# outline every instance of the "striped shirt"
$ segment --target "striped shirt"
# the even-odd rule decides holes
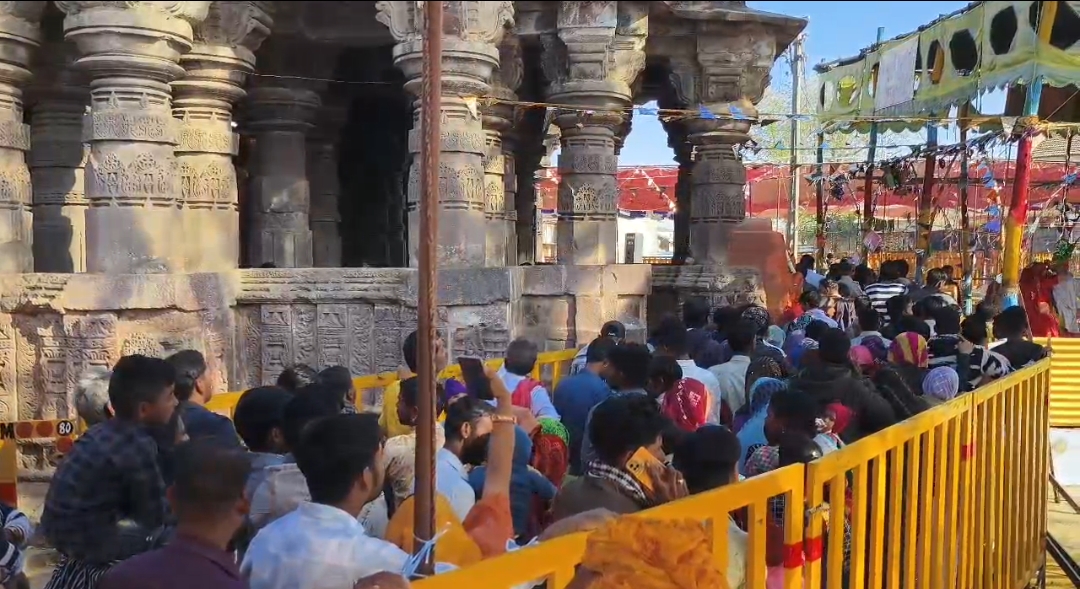
[[[885,323],[891,322],[891,318],[888,313],[887,308],[887,301],[894,296],[905,294],[908,292],[908,287],[900,282],[879,282],[866,286],[865,293],[870,302],[871,307],[883,317]]]
[[[985,377],[992,379],[1000,378],[1011,371],[1010,362],[1004,356],[980,346],[976,346],[970,355],[968,374],[968,383],[962,390],[967,391],[973,390]],[[947,366],[955,369],[957,363],[959,336],[955,335],[939,335],[928,340],[929,368]]]

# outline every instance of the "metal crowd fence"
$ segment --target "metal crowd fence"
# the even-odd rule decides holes
[[[713,523],[713,550],[719,570],[726,570],[730,559],[729,528],[736,513],[746,524],[746,588],[766,588],[766,530],[775,500],[805,509],[782,509],[783,540],[782,585],[785,589],[808,587],[847,588],[880,587],[1019,588],[1027,585],[1045,564],[1046,500],[1049,483],[1049,425],[1076,423],[1080,406],[1074,379],[1080,378],[1080,340],[1052,340],[1054,356],[807,464],[795,465],[627,517],[705,519]],[[462,586],[497,589],[546,581],[548,589],[563,589],[571,582],[589,539],[583,531],[415,583],[418,589],[455,589]],[[54,439],[69,448],[77,431],[72,421],[58,420],[0,423],[0,499],[17,505],[18,442]],[[555,384],[565,374],[576,350],[544,353],[534,375]],[[396,373],[358,377],[357,388],[383,388],[397,378]],[[217,398],[215,409],[229,414],[240,393],[228,393]],[[459,375],[458,367],[449,367],[442,376]]]

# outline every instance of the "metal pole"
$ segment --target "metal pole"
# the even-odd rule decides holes
[[[817,263],[819,266],[824,262],[825,256],[825,200],[824,149],[824,143],[825,133],[822,131],[817,134],[817,148],[816,152],[818,181],[816,187],[816,251]]]
[[[799,35],[791,46],[792,93],[791,98],[791,112],[795,115],[791,121],[791,135],[790,139],[791,147],[789,168],[791,176],[790,181],[790,199],[788,221],[788,236],[793,258],[798,259],[799,254],[798,231],[798,225],[801,185],[801,180],[799,170],[799,157],[801,146],[801,123],[798,116],[801,112],[801,95],[805,57],[804,52],[804,35]]]
[[[1005,219],[1004,261],[1002,275],[1002,283],[1004,294],[1004,307],[1020,306],[1019,289],[1020,264],[1022,257],[1022,235],[1028,212],[1032,148],[1030,128],[1024,127],[1018,144],[1013,188],[1008,215]],[[1024,124],[1029,125],[1037,120],[1041,99],[1042,81],[1040,76],[1035,76],[1027,86],[1024,108]],[[1058,5],[1057,1],[1042,2],[1043,11],[1040,15],[1038,30],[1039,44],[1048,44]]]
[[[423,2],[425,28],[423,39],[423,82],[421,96],[421,184],[420,207],[418,321],[418,365],[419,393],[415,474],[415,545],[417,549],[435,536],[435,411],[436,401],[434,348],[437,337],[436,326],[438,203],[440,144],[441,62],[443,23],[443,3],[438,1]],[[418,569],[422,575],[434,574],[434,549]]]
[[[932,122],[927,125],[927,140],[926,145],[929,150],[924,162],[922,191],[919,197],[918,205],[916,260],[916,270],[915,279],[918,284],[923,284],[926,262],[930,248],[930,243],[933,221],[932,194],[935,180],[936,162],[936,156],[935,149],[938,143],[938,130],[936,125]]]
[[[869,260],[869,249],[866,238],[873,229],[873,190],[874,168],[879,130],[879,126],[876,119],[871,121],[869,136],[868,153],[866,173],[864,184],[863,215],[863,260]],[[885,32],[885,27],[877,27],[876,46],[884,42]],[[876,92],[877,80],[876,74],[872,81]]]
[[[966,147],[961,151],[960,156],[959,186],[961,221],[961,241],[960,245],[962,272],[961,297],[965,315],[970,315],[973,311],[972,289],[973,291],[973,261],[970,242],[971,237],[970,218],[968,206],[969,190],[969,156],[966,148],[968,133],[970,103],[964,103],[960,108],[959,116],[960,120],[959,142]]]

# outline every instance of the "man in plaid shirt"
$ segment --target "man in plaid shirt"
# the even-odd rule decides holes
[[[62,554],[63,560],[46,587],[50,589],[91,589],[112,564],[154,547],[166,522],[167,508],[164,483],[159,462],[159,441],[169,436],[168,430],[177,402],[174,392],[175,370],[164,360],[138,355],[122,357],[113,369],[109,384],[109,399],[116,417],[93,427],[79,439],[58,467],[49,488],[41,521],[41,527],[49,543]]]

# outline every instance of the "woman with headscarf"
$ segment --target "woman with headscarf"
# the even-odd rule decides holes
[[[746,459],[756,450],[760,447],[768,444],[765,432],[765,424],[771,399],[777,392],[786,390],[787,386],[785,382],[776,378],[764,377],[755,380],[748,393],[749,400],[747,404],[749,415],[742,427],[736,431],[742,450],[738,463],[739,472],[743,472]]]
[[[922,335],[912,332],[905,332],[898,335],[893,341],[889,348],[887,360],[906,380],[911,391],[918,392],[922,390],[922,383],[928,369],[929,361],[929,349],[927,341]]]
[[[547,417],[538,419],[538,427],[531,433],[532,451],[530,465],[549,480],[557,487],[561,486],[567,472],[569,464],[569,432],[563,423],[557,419]]]
[[[958,394],[960,386],[960,376],[953,368],[946,366],[931,369],[926,375],[922,384],[923,398],[932,405],[939,405],[952,400]]]
[[[1058,277],[1050,271],[1046,264],[1039,262],[1032,265],[1022,271],[1019,280],[1019,288],[1024,308],[1027,312],[1032,337],[1056,337],[1060,335],[1060,323],[1054,311],[1053,288],[1058,284]]]
[[[745,397],[748,401],[735,412],[733,423],[733,431],[738,432],[752,415],[754,410],[749,401],[755,384],[759,379],[770,378],[784,380],[787,376],[782,367],[769,357],[759,357],[752,360],[747,370],[745,385]]]

